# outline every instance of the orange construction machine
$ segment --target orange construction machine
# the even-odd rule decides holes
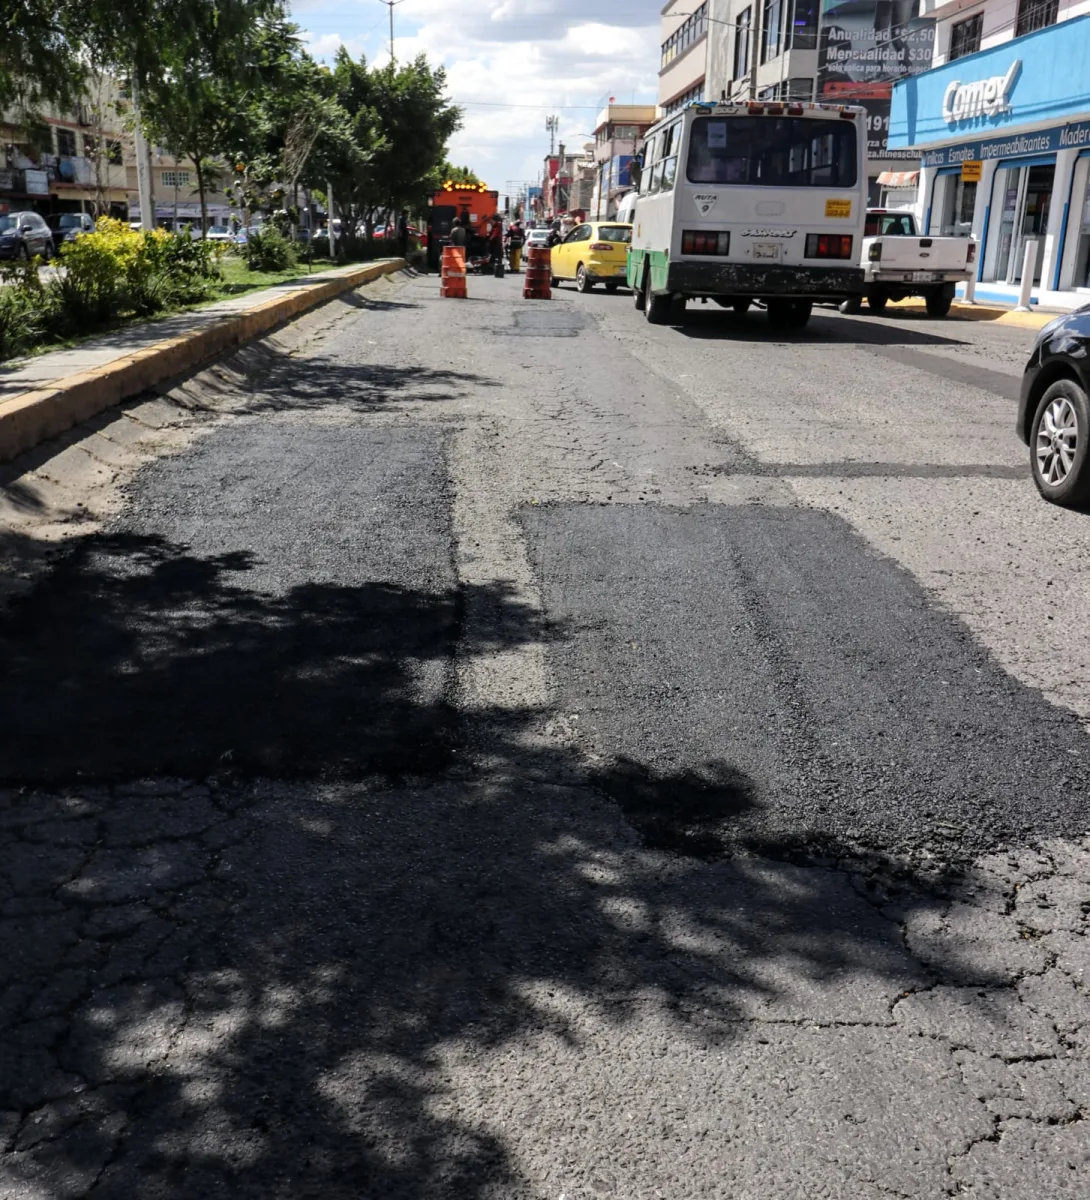
[[[466,262],[489,257],[488,239],[490,222],[498,213],[499,193],[488,189],[486,184],[475,185],[461,184],[448,181],[432,197],[429,206],[428,231],[428,261],[430,270],[438,270],[443,246],[448,244],[453,221],[458,217],[467,231]]]

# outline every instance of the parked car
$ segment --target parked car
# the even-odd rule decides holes
[[[1090,304],[1054,320],[1040,330],[1023,376],[1017,420],[1017,434],[1030,448],[1031,471],[1038,490],[1047,501],[1070,508],[1090,507],[1090,329]]]
[[[261,232],[261,226],[257,225],[249,225],[251,226],[242,227],[236,232],[233,239],[235,245],[242,246],[246,245],[251,236]]]
[[[912,212],[871,208],[867,213],[862,248],[862,262],[865,278],[865,293],[870,310],[881,312],[889,301],[915,296],[924,297],[928,314],[933,317],[946,317],[955,296],[956,283],[969,280],[978,248],[974,240],[960,237],[920,236]],[[860,312],[862,297],[853,296],[841,302],[840,311],[847,313]]]
[[[47,260],[54,256],[55,250],[52,232],[42,217],[33,211],[19,211],[0,215],[0,257],[9,259],[41,257]]]
[[[535,228],[529,232],[526,241],[527,248],[534,247],[549,247],[552,237],[552,232],[550,228]]]
[[[615,292],[625,280],[627,265],[627,250],[632,238],[632,226],[613,222],[591,222],[577,225],[551,253],[551,267],[554,287],[561,280],[573,279],[579,292],[589,292],[597,282],[603,282],[608,292]]]
[[[49,215],[45,219],[53,235],[54,243],[73,242],[80,234],[95,232],[95,221],[88,213],[62,213]]]
[[[228,226],[216,224],[209,227],[206,234],[206,239],[210,241],[226,243],[230,243],[233,238],[233,234]]]

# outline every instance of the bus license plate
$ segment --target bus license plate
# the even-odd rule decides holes
[[[936,277],[935,272],[925,271],[913,271],[909,279],[913,282],[933,282]]]
[[[773,242],[755,242],[753,246],[752,258],[757,259],[776,261],[780,260],[780,255],[781,247],[779,243]]]

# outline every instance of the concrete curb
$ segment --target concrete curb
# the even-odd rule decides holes
[[[985,321],[1028,329],[1038,330],[1057,317],[1066,314],[1055,311],[1022,313],[1012,309],[974,304],[970,305],[955,301],[949,314],[952,319],[975,321]],[[890,307],[894,307],[901,311],[925,312],[926,308],[922,301],[906,300],[891,303]]]
[[[208,327],[160,342],[95,369],[58,379],[45,387],[23,393],[0,405],[0,462],[5,462],[102,411],[174,377],[198,367],[309,310],[383,276],[407,269],[403,259],[390,259],[368,264],[342,275],[274,297],[250,309],[228,315]]]

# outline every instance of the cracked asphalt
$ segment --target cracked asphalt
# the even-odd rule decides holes
[[[0,472],[0,1197],[10,1200],[351,1197],[507,1200],[1080,1198],[1090,1194],[1090,651],[1090,524],[1038,501],[1012,423],[1027,333],[996,326],[820,313],[796,340],[777,341],[762,317],[699,309],[684,328],[649,328],[626,297],[558,291],[550,305],[522,303],[517,280],[472,279],[470,302],[440,302],[434,278],[404,277],[341,299],[158,397],[142,397]]]

